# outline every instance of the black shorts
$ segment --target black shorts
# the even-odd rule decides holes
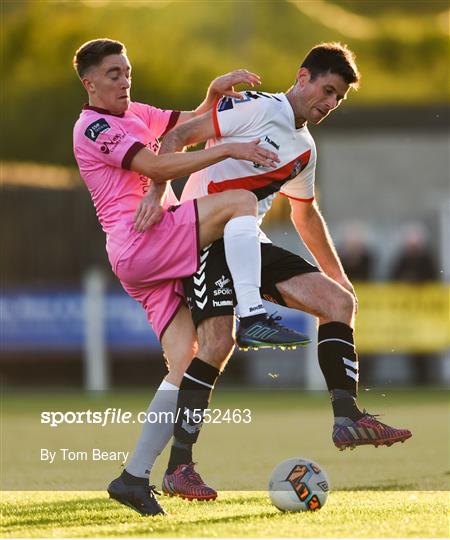
[[[231,275],[226,262],[223,239],[222,238],[200,252],[200,266],[198,272],[192,276],[183,280],[185,294],[195,326],[207,318],[228,315],[233,315],[236,302]],[[286,305],[276,286],[276,284],[298,275],[320,271],[316,267],[297,255],[270,243],[261,243],[262,264],[261,283],[261,296],[268,301],[285,306]]]

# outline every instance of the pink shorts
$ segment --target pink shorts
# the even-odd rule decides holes
[[[199,265],[199,240],[197,202],[193,199],[164,212],[162,220],[147,231],[139,235],[128,249],[124,252],[115,266],[115,272],[127,293],[142,304],[147,314],[147,317],[159,339],[170,324],[184,300],[184,293],[181,279],[195,273]]]

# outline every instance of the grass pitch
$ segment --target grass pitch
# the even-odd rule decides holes
[[[54,428],[40,425],[40,411],[102,409],[112,406],[121,406],[130,410],[145,410],[148,394],[119,392],[92,397],[81,393],[11,394],[2,396],[2,487],[2,537],[119,537],[123,536],[172,537],[416,537],[445,538],[450,535],[448,516],[449,500],[449,422],[448,395],[442,391],[399,392],[371,391],[361,396],[362,405],[373,411],[386,412],[386,422],[412,429],[413,439],[389,448],[359,448],[354,451],[338,452],[330,442],[331,414],[326,392],[310,393],[274,390],[261,392],[225,391],[216,394],[212,406],[220,409],[249,407],[252,411],[252,422],[246,425],[225,423],[205,426],[195,453],[201,475],[219,491],[219,498],[213,502],[189,502],[162,496],[161,501],[169,516],[153,518],[143,517],[109,499],[104,489],[108,482],[120,472],[120,463],[40,463],[37,450],[44,444],[50,448],[88,448],[94,445],[109,449],[131,449],[140,429],[138,425],[120,426],[98,429],[91,426],[62,426]],[[314,513],[288,514],[279,512],[271,504],[265,489],[270,472],[279,461],[296,455],[313,459],[327,470],[331,483],[331,492],[324,509]],[[167,461],[167,453],[163,453],[152,475],[152,482],[159,484]]]
[[[9,492],[3,495],[3,537],[118,537],[122,536],[165,537],[293,537],[302,538],[315,537],[376,538],[380,537],[399,538],[415,537],[444,538],[449,536],[448,509],[448,493],[438,492],[351,491],[347,492],[332,492],[325,506],[319,512],[295,514],[280,513],[271,504],[265,492],[223,492],[215,502],[190,502],[164,497],[162,501],[169,515],[152,518],[141,517],[129,509],[109,500],[104,492]]]

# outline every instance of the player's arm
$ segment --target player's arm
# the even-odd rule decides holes
[[[199,117],[177,126],[167,133],[162,140],[158,155],[172,154],[183,150],[185,146],[196,143],[203,142],[210,138],[214,137],[214,126],[212,116],[212,110]],[[135,228],[139,231],[143,231],[161,219],[162,215],[161,201],[165,191],[165,185],[152,182],[149,191],[139,204],[135,214]]]
[[[248,143],[229,143],[215,146],[208,149],[185,153],[183,152],[159,154],[154,153],[146,147],[142,147],[131,160],[130,169],[151,178],[153,186],[141,200],[136,211],[134,218],[135,229],[140,232],[145,230],[158,221],[161,214],[161,202],[164,191],[163,185],[170,179],[185,176],[223,160],[229,158],[246,160],[260,164],[267,167],[274,167],[279,160],[276,154],[259,146],[259,139]]]
[[[215,137],[215,131],[212,111],[209,111],[204,114],[187,122],[177,126],[166,134],[161,143],[159,155],[171,152],[177,152],[182,151],[184,147],[204,142]]]
[[[221,76],[213,80],[208,88],[206,96],[203,102],[193,111],[185,111],[181,112],[177,122],[177,126],[187,121],[202,115],[212,108],[216,100],[223,96],[235,97],[240,99],[244,96],[238,92],[234,90],[234,86],[241,84],[245,84],[252,87],[261,83],[260,77],[256,74],[243,69],[239,69]]]
[[[181,152],[166,154],[156,154],[143,145],[132,158],[129,169],[147,176],[157,183],[163,183],[170,179],[185,176],[223,160],[229,158],[254,162],[266,167],[274,167],[279,160],[276,153],[269,151],[259,145],[259,139],[248,143],[228,143],[197,151],[187,153]]]
[[[298,233],[308,249],[314,257],[322,270],[325,274],[340,284],[354,295],[356,300],[356,295],[352,285],[345,272],[333,242],[325,221],[320,211],[316,201],[298,201],[290,198],[291,210],[291,219]]]

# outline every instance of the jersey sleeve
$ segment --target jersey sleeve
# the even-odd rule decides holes
[[[79,128],[75,130],[74,143],[75,155],[78,161],[99,162],[116,168],[129,169],[133,158],[145,145],[134,136],[126,131],[125,127],[120,118],[109,116],[107,118],[101,117],[89,123],[84,122]]]
[[[148,105],[136,102],[134,102],[130,105],[130,109],[141,118],[151,131],[155,138],[158,139],[166,134],[171,129],[174,127],[178,120],[180,115],[180,111],[170,110],[164,110]]]
[[[315,184],[316,156],[316,151],[313,145],[306,167],[295,177],[284,184],[280,190],[280,194],[292,199],[307,202],[314,200],[315,194],[314,188]]]
[[[216,138],[245,135],[250,137],[254,136],[265,122],[268,107],[271,97],[255,97],[257,93],[246,92],[244,99],[239,99],[225,96],[218,100],[213,108],[213,119]]]

